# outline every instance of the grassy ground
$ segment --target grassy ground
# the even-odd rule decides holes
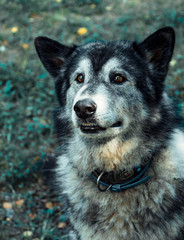
[[[10,1],[0,0],[0,107],[1,111],[0,120],[0,240],[19,240],[23,239],[46,240],[67,239],[67,232],[68,226],[62,204],[62,199],[59,200],[43,181],[41,174],[41,167],[47,153],[52,153],[56,147],[56,141],[52,123],[52,111],[57,105],[54,95],[53,82],[40,63],[34,49],[33,41],[36,36],[43,35],[56,39],[65,44],[79,44],[96,40],[106,40],[127,39],[139,41],[158,28],[169,25],[175,28],[177,37],[175,51],[167,80],[167,90],[172,97],[176,98],[183,114],[184,112],[184,9],[182,0],[169,1],[159,0],[154,1],[130,0],[101,1],[97,0],[81,0],[77,1],[71,0],[14,0]]]

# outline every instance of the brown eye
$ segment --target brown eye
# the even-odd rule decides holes
[[[79,74],[76,79],[77,82],[79,83],[83,83],[84,82],[84,78],[83,74]]]
[[[126,78],[120,75],[115,75],[114,80],[115,83],[122,83],[127,80],[126,79]]]

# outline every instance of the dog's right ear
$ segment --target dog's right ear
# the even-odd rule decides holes
[[[139,50],[141,50],[142,54],[145,59],[151,66],[152,71],[154,75],[158,72],[162,74],[163,78],[164,79],[168,70],[169,64],[170,61],[173,53],[175,41],[175,33],[173,28],[171,27],[165,27],[158,30],[146,38],[143,42],[138,45]]]
[[[57,77],[61,69],[63,64],[65,61],[70,55],[74,50],[76,47],[77,46],[70,47],[63,45],[56,41],[46,37],[40,36],[38,37],[36,37],[34,42],[36,50],[41,61],[46,69],[54,78]]]

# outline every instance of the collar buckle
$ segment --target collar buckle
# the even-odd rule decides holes
[[[97,184],[98,189],[102,192],[104,192],[108,190],[112,187],[112,184],[107,184],[103,183],[102,185],[108,185],[104,188],[101,188],[100,178],[102,177],[105,172],[101,172],[101,173],[98,177],[96,182]]]

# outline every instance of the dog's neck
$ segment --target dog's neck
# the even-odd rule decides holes
[[[144,183],[150,179],[149,175],[144,176],[150,166],[153,160],[156,153],[154,150],[151,159],[147,158],[146,158],[141,161],[143,163],[139,166],[137,166],[130,171],[125,170],[127,169],[120,170],[117,172],[112,171],[110,172],[103,172],[98,169],[91,173],[90,175],[96,184],[99,190],[103,192],[110,190],[114,192],[121,192],[127,189],[129,189]]]
[[[142,160],[146,158],[150,159],[151,158],[154,147],[150,145],[149,148],[145,144],[140,142],[136,137],[123,142],[118,137],[111,140],[106,143],[99,145],[91,145],[93,146],[86,145],[84,146],[85,142],[80,144],[81,140],[77,133],[69,146],[69,151],[71,154],[71,159],[72,163],[79,171],[83,175],[87,175],[97,169],[99,169],[104,172],[118,172],[119,170],[126,169],[126,171],[130,171],[138,165],[142,165]]]

